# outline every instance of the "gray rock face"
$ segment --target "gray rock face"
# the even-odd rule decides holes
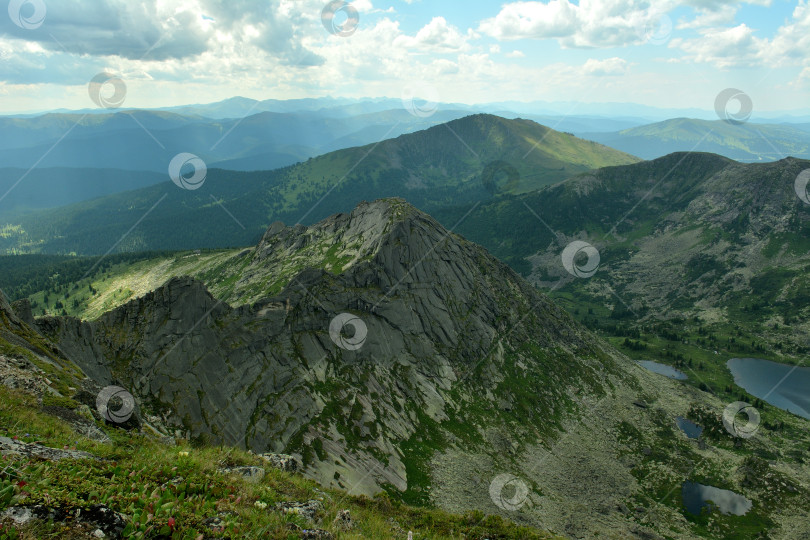
[[[608,379],[623,377],[611,352],[547,298],[481,248],[458,237],[399,199],[360,204],[351,214],[339,214],[311,227],[273,225],[262,238],[238,287],[262,289],[262,281],[305,250],[329,250],[323,239],[351,247],[353,258],[326,271],[302,266],[278,295],[235,307],[214,298],[203,284],[190,278],[175,278],[154,291],[87,323],[70,318],[38,318],[38,330],[56,342],[84,371],[102,385],[117,381],[178,429],[203,442],[242,446],[258,454],[285,452],[301,460],[304,473],[323,483],[371,495],[386,486],[402,491],[409,489],[409,474],[429,464],[406,449],[430,440],[433,446],[477,445],[496,460],[503,452],[483,436],[483,426],[501,426],[512,438],[506,446],[519,446],[522,438],[554,435],[566,411],[575,408],[574,393],[601,393]],[[338,315],[346,313],[356,320],[341,327]]]
[[[248,466],[242,467],[230,467],[220,468],[219,471],[222,474],[228,474],[242,476],[247,481],[251,483],[258,483],[265,477],[265,471],[262,467]]]
[[[57,449],[23,442],[6,437],[0,437],[0,455],[19,455],[52,461],[56,461],[62,459],[88,459],[96,460],[100,459],[89,453],[82,451]]]
[[[18,525],[26,525],[35,520],[49,521],[65,523],[78,537],[89,537],[88,534],[81,536],[79,531],[101,538],[121,538],[127,524],[126,517],[104,505],[94,505],[83,508],[78,507],[58,506],[51,507],[39,504],[35,505],[9,507],[0,514],[0,520],[9,520]]]
[[[339,511],[337,515],[333,521],[333,526],[341,530],[346,531],[351,530],[354,525],[349,510],[344,510]]]
[[[322,510],[323,506],[321,502],[316,500],[310,500],[302,503],[296,502],[281,502],[276,505],[277,510],[286,514],[300,515],[310,522],[314,522],[318,512]]]
[[[265,453],[258,456],[265,461],[269,466],[282,471],[293,473],[297,471],[300,467],[298,460],[293,456],[286,454],[277,454]]]
[[[26,359],[9,357],[0,355],[0,384],[9,388],[16,389],[21,389],[39,396],[54,392],[49,386],[43,371],[36,367],[33,363]]]
[[[15,314],[24,322],[30,326],[33,326],[34,320],[31,303],[29,299],[25,298],[14,302],[11,307]]]

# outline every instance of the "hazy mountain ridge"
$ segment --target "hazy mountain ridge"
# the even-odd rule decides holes
[[[710,121],[688,118],[676,118],[656,123],[631,128],[612,133],[581,133],[582,136],[646,159],[654,159],[675,152],[691,151],[716,153],[738,161],[747,162],[776,161],[791,156],[805,159],[810,158],[810,134],[799,124],[778,124],[756,123],[733,124],[719,120]]]
[[[147,171],[131,171],[116,169],[74,168],[61,167],[57,168],[37,168],[30,170],[10,168],[0,168],[0,196],[5,195],[0,203],[0,210],[6,218],[11,212],[22,212],[47,208],[54,208],[124,191],[129,191],[165,182],[165,174]]]
[[[433,119],[417,117],[400,108],[336,117],[317,111],[274,112],[257,110],[244,117],[218,118],[156,110],[137,110],[107,111],[97,114],[53,113],[31,118],[0,117],[0,154],[6,166],[26,168],[36,163],[46,167],[66,166],[87,168],[104,167],[165,172],[169,160],[177,153],[185,151],[196,153],[213,167],[220,161],[272,154],[285,155],[287,161],[273,161],[266,158],[262,164],[264,170],[285,166],[300,160],[343,147],[338,141],[353,136],[361,145],[381,140],[367,129],[382,126],[395,136],[415,127],[422,128],[470,114],[462,110],[438,111]]]
[[[598,166],[633,162],[637,159],[598,144],[554,131],[527,120],[509,120],[487,115],[475,115],[371,145],[332,152],[285,169],[247,173],[209,169],[204,185],[196,191],[183,191],[170,182],[124,194],[119,194],[12,220],[6,224],[10,231],[0,242],[2,249],[29,252],[98,254],[112,247],[108,239],[116,234],[121,237],[156,204],[155,210],[115,248],[119,251],[239,246],[256,242],[267,223],[276,220],[311,223],[338,211],[349,211],[359,200],[404,195],[418,207],[428,210],[465,201],[485,200],[492,197],[481,176],[489,164],[518,162],[514,185],[508,185],[509,171],[494,171],[490,189],[521,192],[545,185]],[[328,192],[323,204],[317,202]]]

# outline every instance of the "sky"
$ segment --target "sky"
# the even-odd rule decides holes
[[[0,113],[96,107],[89,94],[89,83],[103,71],[125,83],[123,107],[158,107],[211,102],[238,96],[260,99],[286,99],[308,97],[400,97],[410,92],[434,101],[474,104],[508,101],[535,101],[592,103],[631,102],[655,107],[713,109],[718,94],[731,87],[749,96],[755,112],[810,110],[810,0],[578,0],[499,2],[480,0],[274,0],[8,0],[8,15],[0,9]],[[113,85],[100,88],[112,100]]]

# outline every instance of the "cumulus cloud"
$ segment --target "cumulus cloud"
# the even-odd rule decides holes
[[[82,55],[113,55],[128,58],[137,58],[149,51],[154,59],[161,60],[173,57],[181,58],[201,53],[206,50],[211,31],[205,27],[198,11],[169,9],[155,1],[129,2],[122,0],[85,0],[81,2],[51,2],[47,4],[47,13],[44,25],[35,30],[25,30],[17,27],[6,17],[1,18],[0,29],[5,35],[39,43],[46,49]]]
[[[496,16],[482,21],[477,29],[480,33],[501,40],[538,39],[557,39],[563,47],[609,47],[626,45],[643,41],[645,29],[662,17],[672,6],[672,2],[660,2],[653,5],[645,0],[581,0],[578,5],[566,0],[549,0],[545,2],[535,1],[525,1],[506,4]]]
[[[524,39],[553,39],[563,48],[607,48],[646,43],[663,15],[678,13],[678,29],[660,54],[715,66],[795,65],[806,69],[796,83],[807,86],[810,27],[808,0],[799,0],[790,21],[777,31],[764,36],[754,19],[737,22],[739,0],[552,0],[493,3],[492,16],[469,28],[457,26],[458,21],[440,16],[425,19],[412,30],[405,31],[388,3],[354,0],[351,5],[359,12],[359,24],[352,36],[340,37],[325,30],[320,17],[327,0],[144,0],[137,4],[126,0],[49,0],[46,21],[38,30],[22,30],[0,16],[0,95],[29,94],[33,88],[47,83],[68,96],[71,92],[87,101],[86,82],[99,71],[108,70],[124,76],[129,89],[128,104],[135,106],[140,98],[150,105],[189,100],[220,99],[237,94],[264,97],[399,95],[400,88],[416,78],[437,85],[443,94],[481,101],[508,96],[523,100],[529,88],[538,89],[537,99],[569,99],[578,92],[591,100],[594,85],[615,100],[624,99],[630,87],[639,99],[653,100],[655,92],[671,92],[673,84],[652,60],[630,65],[618,52],[582,57],[577,53],[552,60],[546,54],[533,63],[509,61],[533,50],[528,44],[503,42]],[[752,0],[746,3],[766,3],[771,0]]]
[[[461,33],[458,29],[448,24],[444,17],[439,16],[434,18],[425,26],[418,31],[415,36],[400,35],[395,41],[395,45],[410,49],[432,52],[454,52],[468,49],[467,37]]]
[[[800,0],[792,14],[792,20],[779,28],[772,39],[758,36],[756,30],[745,24],[741,24],[731,27],[711,27],[698,29],[699,36],[695,38],[679,38],[672,41],[671,46],[679,49],[686,53],[683,59],[687,61],[709,63],[721,68],[764,66],[774,67],[796,65],[810,66],[810,6],[807,0]]]
[[[768,61],[777,61],[781,58],[785,62],[797,61],[809,66],[810,64],[810,26],[810,2],[806,0],[800,0],[792,15],[792,21],[779,29],[770,44]]]
[[[696,11],[691,18],[685,16],[678,24],[679,29],[700,29],[733,23],[741,4],[770,5],[771,0],[661,0],[653,2],[646,0],[581,0],[577,3],[567,0],[514,1],[503,5],[496,16],[483,20],[477,30],[482,34],[503,41],[526,39],[556,39],[563,47],[600,48],[624,46],[649,42],[650,28],[657,28],[670,12],[682,5],[691,6]]]
[[[590,59],[584,64],[583,69],[584,73],[588,75],[599,76],[617,76],[626,74],[628,70],[629,66],[628,62],[621,58],[613,57],[604,60]]]
[[[723,6],[714,7],[710,9],[699,9],[697,16],[689,20],[684,19],[679,22],[677,26],[678,30],[693,29],[698,29],[723,25],[732,24],[739,9],[739,5],[721,5]]]
[[[230,0],[227,4],[218,0],[186,0],[182,2],[164,2],[157,0],[143,0],[136,2],[125,0],[83,0],[79,2],[48,2],[45,23],[37,30],[25,30],[17,27],[6,17],[0,17],[0,30],[5,36],[38,43],[46,50],[80,55],[120,57],[126,59],[160,61],[193,57],[229,42],[253,45],[288,62],[312,64],[317,60],[301,47],[295,28],[295,19],[302,19],[300,13],[284,10],[284,2],[256,2],[252,0]]]
[[[690,39],[676,39],[672,41],[672,46],[682,49],[691,61],[710,63],[722,68],[735,67],[759,63],[767,45],[767,40],[755,37],[755,30],[743,24],[730,28],[710,29],[702,30],[700,38]]]

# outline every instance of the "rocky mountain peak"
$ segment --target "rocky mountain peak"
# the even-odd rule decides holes
[[[295,251],[324,239],[333,239],[338,242],[354,246],[357,253],[366,255],[374,251],[394,223],[406,222],[414,220],[430,220],[437,228],[442,226],[400,198],[387,198],[369,202],[363,201],[350,213],[340,213],[329,217],[311,226],[307,227],[301,225],[287,226],[280,222],[273,223],[267,230],[256,249],[257,254],[261,259],[276,251]]]
[[[332,274],[342,274],[361,264],[375,260],[384,263],[377,268],[393,277],[392,283],[403,277],[402,267],[414,266],[436,249],[441,252],[448,247],[437,248],[437,241],[451,245],[458,241],[443,226],[430,216],[418,210],[400,198],[387,198],[368,202],[361,202],[352,212],[336,214],[308,227],[302,225],[286,226],[279,222],[272,224],[263,236],[256,248],[245,254],[248,260],[244,265],[228,300],[233,304],[247,304],[278,293],[296,276],[305,269],[320,269]]]
[[[230,279],[226,273],[240,271],[235,290],[257,291],[258,300],[234,309],[212,296],[201,282],[185,277],[172,279],[159,288],[88,323],[39,326],[41,330],[64,346],[85,370],[101,381],[119,380],[135,394],[161,408],[159,412],[190,437],[266,451],[298,453],[309,475],[338,486],[357,481],[356,491],[372,493],[388,485],[401,492],[409,489],[407,442],[450,420],[475,432],[471,440],[482,440],[486,426],[519,420],[519,431],[554,435],[575,393],[602,393],[609,380],[620,378],[616,357],[558,307],[485,250],[457,236],[398,198],[359,204],[350,214],[337,214],[309,227],[272,225],[254,250],[231,260],[213,279]],[[435,441],[440,445],[459,436],[447,433]],[[313,444],[325,450],[330,459],[312,453]]]

